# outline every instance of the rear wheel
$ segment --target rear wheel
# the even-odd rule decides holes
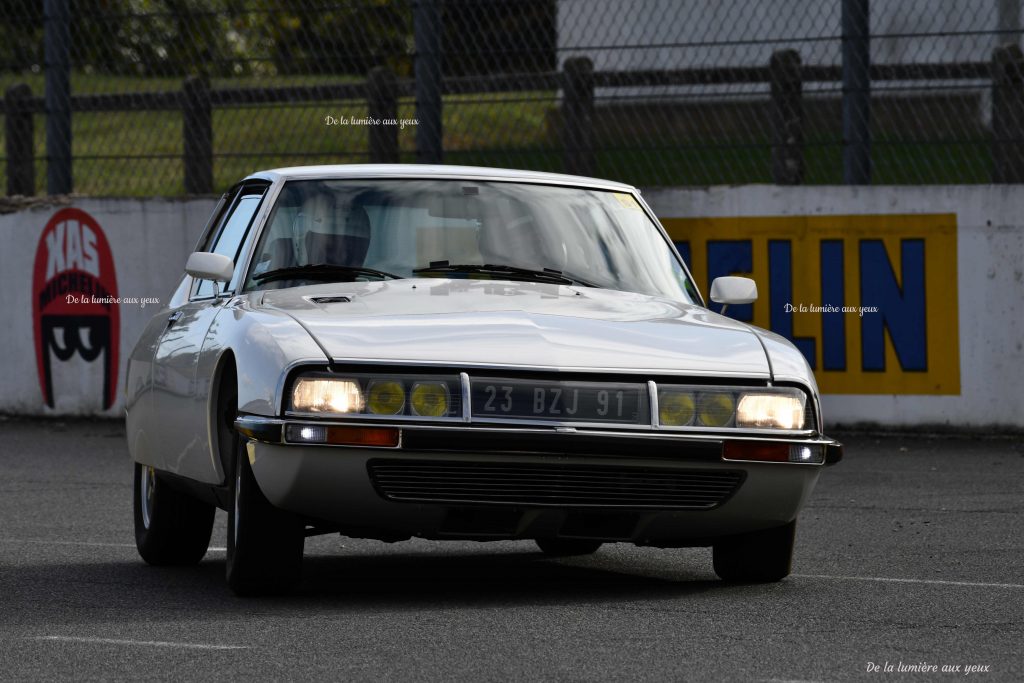
[[[578,539],[537,539],[536,542],[541,551],[546,555],[553,556],[572,556],[587,555],[595,553],[602,545],[601,541]]]
[[[297,516],[274,507],[264,496],[255,479],[249,461],[246,446],[242,439],[236,437],[235,457],[231,490],[232,504],[228,511],[227,548],[227,583],[237,595],[255,595],[279,593],[286,591],[300,579],[305,526]]]
[[[713,560],[715,573],[723,580],[738,583],[765,583],[779,581],[790,574],[795,535],[795,521],[781,527],[729,537],[714,544],[713,551]]]
[[[134,522],[136,543],[139,553],[146,562],[153,565],[186,565],[198,563],[206,553],[210,542],[215,510],[214,506],[173,488],[152,467],[134,463]]]

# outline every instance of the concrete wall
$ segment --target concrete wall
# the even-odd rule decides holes
[[[1018,187],[971,186],[848,188],[747,186],[700,189],[654,189],[644,194],[688,259],[704,293],[714,275],[743,272],[758,281],[761,298],[751,307],[735,307],[729,314],[790,336],[814,363],[829,424],[871,422],[887,425],[946,425],[1024,427],[1024,191]],[[6,315],[0,333],[2,385],[0,412],[28,414],[84,414],[121,415],[125,359],[155,304],[141,305],[142,298],[166,300],[214,204],[213,200],[139,200],[83,199],[72,202],[90,218],[65,219],[63,263],[50,263],[58,234],[52,219],[67,207],[43,204],[0,216],[0,308]],[[96,224],[109,245],[120,305],[117,389],[113,404],[104,408],[100,356],[89,363],[81,357],[95,347],[86,328],[76,330],[82,340],[54,335],[51,361],[53,407],[46,405],[38,355],[40,339],[33,307],[42,283],[77,257],[99,269],[98,282],[107,282],[103,258],[88,259],[103,244],[86,226]],[[52,311],[103,315],[103,308],[62,304]],[[840,312],[841,306],[862,307],[871,303],[876,312]],[[837,306],[834,312],[815,312],[823,303]],[[69,349],[76,352],[66,361],[52,360]]]

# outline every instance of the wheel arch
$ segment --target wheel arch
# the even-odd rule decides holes
[[[209,434],[209,442],[211,446],[211,458],[221,480],[221,484],[226,484],[232,468],[235,433],[233,425],[237,411],[239,387],[238,382],[237,360],[234,352],[231,348],[227,348],[221,353],[212,379],[208,414]]]

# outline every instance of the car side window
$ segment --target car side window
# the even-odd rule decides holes
[[[267,188],[265,185],[242,187],[235,198],[232,205],[206,250],[229,257],[237,264],[240,250]],[[205,280],[199,283],[193,298],[210,298],[214,293],[213,281]]]

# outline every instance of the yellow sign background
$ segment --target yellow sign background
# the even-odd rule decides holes
[[[769,328],[769,288],[768,249],[769,240],[790,240],[792,252],[793,304],[822,305],[820,248],[823,240],[843,241],[844,306],[860,307],[861,275],[859,246],[861,239],[882,240],[895,276],[902,288],[901,239],[924,240],[925,261],[925,334],[927,366],[925,371],[906,371],[901,369],[888,328],[884,333],[885,371],[864,370],[862,364],[861,332],[862,318],[856,313],[845,313],[846,369],[841,371],[816,369],[815,374],[821,393],[844,394],[960,394],[957,277],[957,226],[955,214],[902,214],[894,215],[842,215],[755,217],[669,218],[661,220],[674,242],[689,242],[691,254],[691,270],[702,291],[708,292],[707,241],[730,240],[751,241],[753,272],[734,274],[752,277],[757,283],[760,296],[753,306],[753,325]],[[792,335],[814,339],[817,359],[823,359],[821,312],[792,312]]]

